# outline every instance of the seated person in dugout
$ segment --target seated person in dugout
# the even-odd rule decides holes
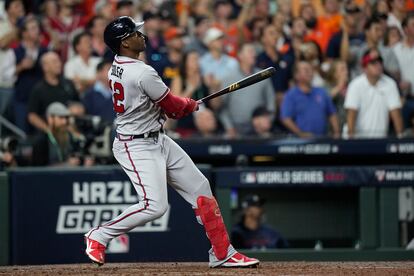
[[[289,246],[287,240],[279,233],[264,223],[264,210],[263,206],[266,200],[260,198],[258,195],[248,195],[241,204],[243,213],[240,222],[233,227],[231,234],[231,242],[235,248],[252,249],[286,248]]]

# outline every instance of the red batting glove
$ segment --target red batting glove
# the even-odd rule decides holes
[[[199,105],[197,101],[194,100],[189,98],[185,98],[185,99],[187,103],[183,110],[179,112],[170,113],[166,113],[166,114],[169,118],[176,119],[180,119],[186,116],[187,116],[193,112],[198,110],[199,109]]]
[[[192,99],[188,98],[184,98],[186,102],[186,104],[184,108],[181,111],[175,112],[166,113],[166,114],[169,118],[176,119],[180,119],[199,109],[199,103],[196,101]]]
[[[188,98],[186,98],[187,102],[187,104],[185,108],[184,107],[184,111],[189,112],[185,115],[187,115],[193,112],[198,110],[199,109],[199,105],[198,102],[192,99]]]

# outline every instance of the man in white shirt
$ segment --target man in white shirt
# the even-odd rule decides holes
[[[410,14],[403,20],[402,25],[404,32],[405,36],[402,42],[400,42],[394,46],[393,50],[396,56],[400,66],[401,70],[401,81],[400,86],[406,99],[403,109],[403,114],[405,125],[408,126],[409,124],[409,117],[410,113],[414,110],[414,47],[414,14]]]
[[[362,58],[362,66],[364,70],[363,74],[357,77],[349,84],[344,105],[347,110],[347,126],[344,130],[346,136],[350,138],[358,137],[359,138],[385,138],[388,132],[389,118],[390,116],[393,123],[395,131],[398,137],[402,137],[403,127],[401,112],[401,103],[396,82],[392,79],[383,73],[383,61],[377,49],[371,49],[366,51]]]
[[[92,56],[92,48],[91,35],[85,32],[83,32],[77,35],[76,35],[73,41],[73,48],[76,54],[76,55],[68,60],[65,65],[64,70],[64,76],[74,82],[76,88],[81,94],[84,92],[94,84],[96,79],[96,69],[98,64],[101,60],[101,58]]]

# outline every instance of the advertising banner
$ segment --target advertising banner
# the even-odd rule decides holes
[[[125,173],[119,167],[103,167],[91,169],[68,169],[18,170],[10,172],[11,202],[11,220],[12,238],[11,245],[11,263],[15,265],[28,264],[45,264],[89,262],[84,253],[85,248],[83,234],[87,232],[91,227],[99,225],[114,218],[129,206],[138,202],[137,195]],[[134,229],[127,234],[114,239],[109,245],[107,251],[107,262],[130,261],[208,261],[208,254],[209,244],[202,226],[198,224],[191,206],[180,197],[173,189],[169,188],[169,209],[161,218]],[[208,177],[208,171],[202,171]]]
[[[270,167],[262,168],[264,167],[232,168],[215,169],[216,185],[220,187],[244,187],[249,186],[253,187],[264,186],[283,186],[287,187],[302,186],[404,186],[414,186],[414,166],[383,166],[373,167],[369,166],[335,167],[323,167]]]
[[[349,140],[333,139],[312,138],[304,139],[290,137],[286,139],[254,139],[226,140],[226,141],[215,139],[188,139],[178,140],[177,142],[190,156],[195,157],[217,156],[228,157],[235,157],[239,155],[253,156],[257,155],[284,156],[297,155],[316,156],[340,156],[365,155],[388,156],[410,156],[414,154],[414,143],[412,139],[353,139]]]

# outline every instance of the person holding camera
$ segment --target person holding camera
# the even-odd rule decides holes
[[[76,166],[81,165],[81,161],[80,157],[76,155],[75,142],[76,144],[75,138],[68,129],[68,119],[70,115],[70,111],[66,106],[59,102],[53,102],[46,108],[46,117],[48,132],[39,134],[39,135],[35,140],[33,148],[32,161],[32,165],[37,166]]]
[[[15,149],[15,145],[17,145],[17,140],[16,140],[10,137],[5,137],[4,139],[0,138],[0,171],[1,171],[5,168],[10,167],[14,167],[18,166],[17,158],[16,158],[14,153]]]

